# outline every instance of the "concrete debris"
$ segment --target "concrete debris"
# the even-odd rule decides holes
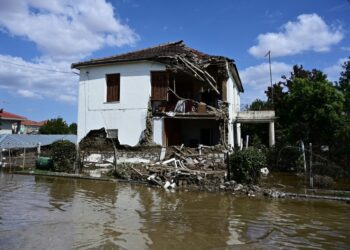
[[[167,181],[165,182],[164,187],[166,189],[174,189],[176,186],[176,184],[173,179],[169,182],[170,181]]]
[[[243,185],[241,184],[237,184],[234,188],[234,190],[235,192],[240,191],[243,189]]]
[[[110,163],[97,163],[96,162],[95,167],[101,168],[105,168],[110,167],[113,165]]]
[[[98,170],[92,170],[90,171],[90,175],[91,177],[100,178],[101,177],[101,173],[99,172],[96,171]]]
[[[103,169],[90,170],[89,172],[89,176],[97,178],[99,178],[104,174],[105,174],[109,171],[111,170],[108,168],[101,168]]]
[[[172,158],[168,160],[162,162],[163,165],[167,165],[168,164],[176,161],[176,159],[174,158]]]
[[[94,154],[94,153],[86,157],[85,162],[96,163],[101,162],[102,160],[102,155],[100,154]]]
[[[270,190],[264,190],[263,194],[268,197],[276,199],[277,198],[285,198],[286,194],[283,192],[272,189],[268,189]]]
[[[263,177],[267,177],[269,173],[269,172],[268,168],[264,167],[265,168],[261,168],[260,171],[260,172]]]
[[[156,178],[157,174],[153,174],[147,177],[148,182],[149,181],[154,180]]]
[[[166,147],[162,147],[161,150],[159,160],[162,161],[164,160],[166,153]]]

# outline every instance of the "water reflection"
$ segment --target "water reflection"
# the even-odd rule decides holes
[[[350,244],[350,224],[349,205],[343,203],[319,201],[275,201],[260,199],[236,198],[229,194],[215,194],[188,192],[166,192],[162,189],[133,185],[58,178],[23,176],[13,176],[0,174],[0,245],[5,249],[37,248],[42,249],[63,249],[72,248],[81,249],[110,248],[133,249],[198,249],[229,248],[250,249],[309,248],[319,249],[336,247],[345,250]]]

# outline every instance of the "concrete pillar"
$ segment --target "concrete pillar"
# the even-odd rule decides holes
[[[234,122],[229,125],[231,125],[232,135],[232,148],[235,148],[235,123]]]
[[[241,125],[240,123],[236,123],[236,138],[237,146],[240,147],[241,145]]]
[[[234,147],[234,128],[232,122],[228,122],[227,125],[228,137],[227,135],[228,141],[229,142],[227,142],[230,147]]]
[[[269,123],[269,146],[271,147],[275,145],[275,134],[274,121],[273,121]]]

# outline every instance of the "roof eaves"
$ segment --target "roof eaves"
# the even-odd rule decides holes
[[[243,93],[244,91],[244,90],[241,79],[240,78],[237,67],[234,61],[235,60],[229,59],[228,58],[228,63],[230,72],[234,78],[235,81],[239,90],[239,91]]]
[[[25,118],[21,119],[23,118],[13,118],[1,117],[0,115],[0,120],[6,120],[17,121],[21,121],[25,120]]]
[[[154,58],[154,56],[150,57],[145,57],[130,59],[118,59],[115,57],[122,57],[127,55],[130,54],[138,53],[143,51],[155,49],[159,47],[162,47],[174,45],[183,44],[183,40],[178,40],[180,41],[170,42],[150,47],[124,53],[112,56],[99,58],[95,59],[92,59],[88,61],[84,61],[71,64],[71,69],[78,68],[84,66],[98,65],[100,64],[109,63],[126,62],[135,61],[146,60],[152,58]]]
[[[116,63],[134,62],[141,61],[155,61],[155,57],[143,57],[145,58],[129,59],[117,59],[105,61],[96,60],[86,61],[88,62],[74,63],[70,66],[73,70],[74,68],[78,69],[82,67],[92,66],[99,65],[106,65]]]

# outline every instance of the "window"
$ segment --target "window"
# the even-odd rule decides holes
[[[120,74],[109,74],[107,75],[106,75],[107,93],[107,102],[113,102],[120,101]]]
[[[107,132],[106,137],[111,139],[115,139],[118,138],[118,129],[107,129]]]
[[[152,88],[151,97],[152,100],[163,101],[169,100],[168,99],[168,73],[164,71],[154,71],[152,72],[151,73],[151,84]]]

